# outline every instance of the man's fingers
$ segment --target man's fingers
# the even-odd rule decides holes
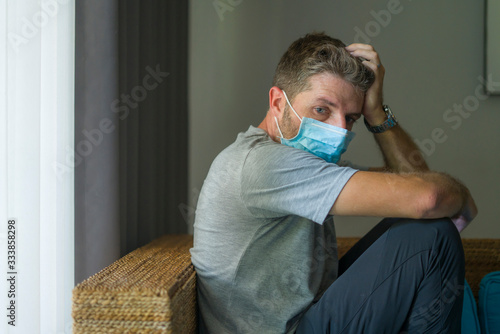
[[[375,51],[371,50],[365,50],[360,49],[350,52],[350,54],[356,57],[360,57],[364,58],[368,60],[377,59],[377,60],[379,59],[378,55]]]
[[[377,65],[381,63],[378,54],[374,50],[370,50],[358,49],[351,52],[349,53],[353,56],[356,57],[360,57],[373,63]]]
[[[362,62],[363,64],[364,65],[369,68],[374,72],[376,72],[380,68],[383,66],[380,64],[376,64],[373,62],[366,60]]]
[[[375,80],[373,84],[366,93],[362,114],[366,117],[372,114],[382,106],[382,88],[385,71],[384,66],[382,65],[378,54],[372,46],[367,44],[356,43],[350,45],[345,48],[353,57],[359,58],[362,62],[362,64],[372,71],[375,75]]]
[[[357,43],[353,43],[345,47],[347,51],[353,51],[357,49],[372,50],[374,50],[373,46],[368,44]]]
[[[361,58],[363,60],[363,64],[368,67],[373,71],[376,72],[382,68],[381,62],[377,52],[374,49],[372,45],[365,44],[359,43],[355,43],[350,45],[345,48],[352,56]]]

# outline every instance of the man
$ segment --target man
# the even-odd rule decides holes
[[[347,46],[325,34],[307,34],[293,43],[280,60],[269,96],[269,111],[258,128],[252,126],[218,156],[213,163],[201,191],[196,213],[192,259],[198,274],[198,296],[201,332],[222,333],[459,333],[464,273],[463,251],[459,233],[478,213],[468,190],[461,183],[446,175],[430,171],[413,141],[398,124],[389,107],[382,104],[384,68],[376,51],[370,45],[356,44]],[[351,127],[362,116],[384,156],[385,166],[364,171],[341,165],[338,160],[352,138]],[[333,215],[400,217],[384,220],[371,231],[338,264]]]

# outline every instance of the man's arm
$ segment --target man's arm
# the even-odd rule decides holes
[[[411,138],[399,124],[381,133],[377,133],[373,134],[376,141],[383,155],[385,166],[380,168],[369,168],[373,171],[384,171],[396,173],[425,172],[430,171],[428,166],[420,150]]]
[[[356,215],[390,217],[425,218],[434,218],[451,217],[460,232],[477,214],[477,208],[467,188],[462,184],[446,174],[431,172],[428,167],[420,151],[408,134],[398,125],[382,133],[374,134],[375,139],[382,152],[386,167],[370,169],[374,171],[383,171],[391,173],[367,172],[359,172],[353,175],[344,188],[329,213],[340,215]],[[375,81],[366,94],[362,112],[367,122],[373,126],[381,124],[387,119],[382,107],[382,90],[385,71],[378,55],[371,45],[353,44],[346,48],[353,56],[364,58],[363,64],[372,70],[375,75]]]
[[[424,173],[401,174],[373,172],[360,172],[353,175],[346,184],[333,206],[330,213],[337,215],[349,215],[416,218],[431,218],[452,217],[459,213],[465,205],[468,198],[468,190],[459,182],[445,174],[430,172]]]
[[[372,168],[369,170],[378,171],[403,172],[419,172],[430,171],[419,149],[409,135],[404,131],[400,125],[397,125],[392,128],[381,133],[374,134],[374,137],[383,155],[385,163],[385,167],[381,168]],[[355,57],[360,57],[364,59],[363,64],[374,72],[375,78],[374,82],[366,93],[362,113],[366,121],[372,126],[379,125],[386,121],[387,117],[382,107],[383,101],[383,82],[385,73],[385,69],[377,53],[372,46],[364,44],[352,44],[345,48]]]
[[[462,231],[473,219],[477,214],[477,209],[474,201],[466,187],[455,179],[445,174],[433,172],[405,174],[371,172],[359,172],[353,175],[340,193],[329,214],[340,215],[373,216],[384,217],[395,217],[425,219],[448,217],[452,219],[458,230]]]

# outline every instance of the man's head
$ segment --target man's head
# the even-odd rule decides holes
[[[314,75],[324,73],[329,73],[348,82],[357,88],[362,92],[365,93],[374,81],[374,74],[367,67],[363,65],[360,59],[352,56],[346,51],[344,43],[339,40],[328,36],[323,33],[311,33],[293,42],[282,57],[277,67],[273,82],[273,86],[277,86],[286,92],[291,101],[297,94],[310,88],[309,78]]]
[[[303,117],[311,118],[317,121],[345,129],[351,130],[355,121],[362,116],[365,94],[374,82],[375,76],[369,65],[360,58],[352,55],[353,51],[348,51],[344,43],[321,33],[313,33],[305,36],[292,43],[281,59],[276,70],[273,85],[269,92],[269,109],[267,115],[259,127],[265,130],[275,142],[280,142],[281,138],[290,139],[297,135]],[[288,97],[289,106],[284,91]]]

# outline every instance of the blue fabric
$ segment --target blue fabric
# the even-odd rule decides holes
[[[484,334],[500,334],[500,271],[496,271],[488,274],[481,280],[479,294],[479,316],[482,332]]]
[[[464,298],[463,302],[462,323],[461,334],[480,334],[481,332],[477,310],[476,302],[473,295],[472,291],[467,281],[464,281]]]
[[[297,135],[291,139],[281,138],[281,143],[288,146],[300,149],[313,154],[323,159],[328,162],[337,163],[343,153],[346,151],[349,144],[354,137],[355,133],[342,128],[321,122],[311,118],[303,117]]]

